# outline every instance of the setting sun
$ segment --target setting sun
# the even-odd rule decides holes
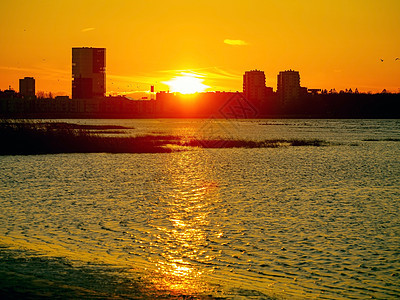
[[[168,81],[162,82],[165,84],[169,86],[171,92],[177,92],[183,94],[191,94],[203,92],[210,87],[204,84],[203,83],[203,79],[197,77],[196,75],[188,74],[183,73],[181,76],[178,76]]]

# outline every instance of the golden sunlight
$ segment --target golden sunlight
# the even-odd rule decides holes
[[[199,78],[195,75],[192,74],[182,73],[182,75],[174,78],[168,81],[164,81],[163,83],[169,86],[171,92],[177,92],[183,94],[192,94],[202,92],[203,92],[210,87],[204,84],[203,83],[204,79]]]

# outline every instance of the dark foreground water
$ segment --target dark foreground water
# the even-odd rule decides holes
[[[256,120],[252,121],[168,120],[76,120],[80,123],[111,124],[135,127],[125,134],[160,133],[186,135],[237,137],[256,140],[278,138],[323,139],[331,145],[322,147],[282,147],[259,149],[209,149],[191,148],[186,151],[160,154],[70,154],[0,157],[0,297],[5,298],[167,299],[171,298],[276,299],[398,299],[400,293],[400,120]]]

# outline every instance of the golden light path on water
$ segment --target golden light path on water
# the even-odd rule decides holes
[[[72,300],[85,288],[92,299],[97,294],[145,299],[208,299],[213,297],[229,299],[367,299],[397,299],[400,294],[398,247],[400,238],[399,223],[399,157],[400,123],[396,120],[364,120],[264,121],[235,122],[242,137],[289,138],[320,138],[339,143],[324,147],[284,147],[259,149],[189,149],[179,152],[155,154],[70,154],[0,157],[2,169],[0,173],[0,246],[18,250],[12,258],[6,248],[0,248],[0,269],[11,270],[21,278],[32,278],[31,291],[38,296],[42,290],[36,283],[38,279],[61,285],[53,291],[56,296],[68,284]],[[215,133],[200,120],[138,120],[133,123],[137,133],[163,131],[167,134],[192,135],[202,127],[209,137]],[[2,283],[9,281],[10,273],[6,276]]]
[[[207,245],[207,236],[205,230],[209,225],[208,214],[213,201],[217,201],[217,184],[209,179],[208,171],[199,157],[183,152],[174,159],[166,161],[165,169],[169,184],[173,189],[162,193],[160,200],[164,202],[162,206],[168,208],[168,226],[158,226],[159,237],[164,247],[161,254],[162,259],[154,261],[156,268],[155,272],[157,276],[152,277],[153,284],[161,290],[165,290],[178,295],[187,294],[192,295],[204,293],[208,288],[203,276],[205,271],[191,261],[210,261],[213,257],[207,256],[204,249]],[[204,167],[198,167],[200,163]]]

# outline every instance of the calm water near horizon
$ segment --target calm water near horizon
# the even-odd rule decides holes
[[[242,299],[399,299],[400,292],[400,120],[202,120],[156,119],[152,120],[63,120],[72,123],[128,126],[125,135],[157,134],[252,139],[323,139],[331,144],[321,147],[299,147],[211,149],[192,148],[187,151],[157,154],[72,154],[9,156],[0,156],[0,258],[1,294],[43,298],[52,297],[104,299],[115,297],[141,299],[184,297]]]

